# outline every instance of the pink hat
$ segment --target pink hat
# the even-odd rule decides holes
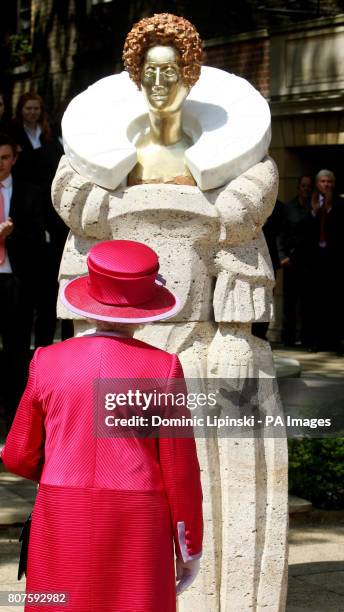
[[[114,240],[99,243],[90,249],[87,260],[88,270],[88,275],[79,277],[70,281],[61,288],[60,298],[63,304],[70,310],[85,317],[104,321],[128,323],[141,323],[170,318],[176,314],[181,308],[179,299],[165,287],[163,279],[158,275],[159,263],[157,254],[150,248],[144,244],[128,240]]]

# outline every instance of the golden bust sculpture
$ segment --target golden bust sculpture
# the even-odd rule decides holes
[[[186,19],[165,13],[143,19],[134,26],[126,38],[123,55],[125,67],[130,77],[142,91],[148,107],[149,115],[149,129],[139,136],[136,142],[138,162],[128,177],[128,184],[160,182],[196,185],[185,161],[185,152],[193,143],[189,136],[184,133],[182,123],[182,106],[191,88],[199,78],[202,59],[202,44],[199,34],[193,25]]]

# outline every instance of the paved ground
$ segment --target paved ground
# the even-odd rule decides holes
[[[322,524],[307,522],[291,528],[289,536],[290,543],[289,562],[289,582],[287,612],[344,612],[344,526],[343,513],[332,514],[335,518],[333,522]],[[21,521],[29,514],[35,494],[35,485],[25,480],[0,471],[0,593],[9,590],[24,590],[26,581],[16,582],[19,547],[17,540],[19,529],[14,525]],[[339,358],[328,353],[311,354],[301,351],[279,350],[275,351],[278,356],[294,358],[301,362],[304,378],[320,377],[328,379],[344,377],[344,358]],[[0,601],[0,612],[23,611],[23,606],[12,607],[1,605]],[[234,610],[230,612],[247,612],[240,610]]]
[[[344,524],[335,524],[326,527],[318,525],[301,526],[290,529],[289,575],[288,602],[286,612],[344,612]],[[0,591],[19,591],[25,589],[25,580],[16,581],[19,546],[18,542],[14,539],[14,531],[12,527],[12,539],[7,530],[0,535],[1,558],[0,565]],[[1,612],[8,612],[12,611],[23,612],[23,606],[9,607],[0,605]],[[234,610],[230,612],[249,612],[241,610]]]
[[[289,529],[289,580],[287,612],[344,612],[344,520],[330,525],[305,524]],[[300,362],[303,379],[314,378],[332,380],[344,379],[344,358],[326,352],[312,353],[296,349],[283,349],[275,348],[274,352],[275,356],[296,359]]]
[[[301,366],[302,372],[302,377],[317,376],[324,378],[344,378],[344,357],[337,357],[334,353],[326,352],[310,353],[304,350],[296,349],[287,349],[279,348],[276,346],[273,351],[275,356],[280,357],[285,357],[298,360]]]
[[[328,525],[308,525],[290,529],[289,536],[289,580],[287,612],[343,612],[344,608],[344,522],[338,524]]]

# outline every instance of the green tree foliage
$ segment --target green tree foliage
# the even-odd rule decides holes
[[[10,38],[11,49],[11,53],[13,65],[17,65],[21,63],[30,56],[32,51],[32,47],[28,39],[21,35],[11,35]]]
[[[289,488],[291,493],[310,500],[315,507],[325,509],[344,509],[344,438],[334,439],[315,439],[289,440]]]

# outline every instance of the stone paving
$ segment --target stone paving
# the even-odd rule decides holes
[[[344,378],[344,357],[338,357],[332,352],[326,352],[310,353],[304,350],[295,348],[291,349],[279,348],[275,347],[273,351],[274,352],[274,356],[279,357],[295,359],[300,362],[302,373],[302,377],[316,376],[322,378]]]
[[[344,612],[344,524],[335,524],[330,526],[312,525],[294,527],[290,529],[289,538],[289,580],[288,599],[286,612]],[[8,529],[0,533],[1,558],[0,563],[0,591],[21,591],[25,589],[25,581],[24,577],[19,583],[16,579],[19,548],[14,528],[12,528],[12,534],[8,534]],[[23,606],[0,606],[1,612],[8,612],[12,611],[23,612]],[[230,612],[250,612],[242,610],[234,610]]]
[[[344,608],[344,521],[338,524],[328,525],[310,525],[291,528],[289,532],[289,580],[287,612],[343,612]]]
[[[289,533],[289,580],[287,612],[343,612],[344,608],[344,521],[342,513],[327,513],[338,517],[338,521],[332,524],[314,524],[310,515],[310,524],[305,524],[290,528]],[[344,379],[344,358],[328,352],[311,353],[296,349],[285,349],[275,348],[274,353],[277,357],[296,359],[301,364],[302,378],[306,379],[313,378],[332,380]]]

